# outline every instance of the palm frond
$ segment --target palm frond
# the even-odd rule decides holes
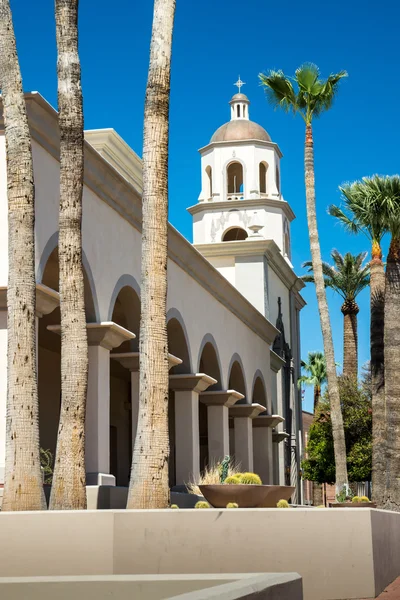
[[[281,70],[277,71],[272,70],[265,74],[259,74],[260,82],[264,89],[269,103],[276,108],[281,108],[286,112],[295,111],[297,110],[296,97],[291,81],[287,78]]]

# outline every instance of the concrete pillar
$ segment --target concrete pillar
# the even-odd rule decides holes
[[[211,385],[217,384],[216,380],[202,373],[196,374],[182,374],[170,376],[170,388],[174,391],[175,397],[175,428],[176,432],[175,449],[176,461],[175,465],[176,469],[176,483],[179,485],[199,480],[200,472],[199,415],[199,394],[204,391]]]
[[[211,464],[215,464],[223,460],[224,457],[230,454],[229,431],[229,408],[245,396],[234,390],[228,390],[226,391],[213,391],[205,392],[200,395],[200,401],[207,405],[208,444],[209,456],[209,460]]]
[[[234,437],[235,461],[239,466],[242,471],[253,471],[254,467],[253,448],[253,434],[252,419],[259,415],[260,413],[265,411],[266,407],[256,404],[243,404],[233,406],[230,410],[230,416],[234,418]]]
[[[274,482],[274,459],[272,443],[272,428],[276,426],[283,421],[283,418],[277,415],[264,415],[253,418],[253,436],[254,458],[254,471],[259,474],[264,484],[272,485]]]
[[[132,451],[133,451],[137,430],[139,411],[139,352],[126,352],[124,353],[113,353],[110,355],[112,359],[117,360],[122,366],[130,371],[131,379],[131,402],[132,434]],[[182,363],[181,359],[169,353],[169,369]]]

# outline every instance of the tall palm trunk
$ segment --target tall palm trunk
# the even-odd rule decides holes
[[[336,489],[338,493],[348,483],[346,457],[346,451],[344,431],[336,369],[332,336],[329,313],[326,297],[318,232],[317,226],[315,192],[314,158],[312,129],[311,124],[306,124],[305,151],[305,179],[307,215],[312,263],[322,332],[327,369],[328,389],[331,408],[332,429],[333,435],[336,472]]]
[[[59,238],[61,334],[61,392],[62,398],[55,464],[50,504],[50,509],[86,509],[85,466],[85,420],[88,366],[88,355],[84,295],[84,283],[82,261],[82,230],[83,152],[83,118],[77,22],[78,12],[78,0],[56,0],[55,4],[58,57],[58,94],[60,141],[60,183]]]
[[[358,338],[357,317],[359,310],[357,303],[353,301],[346,300],[341,307],[344,319],[343,355],[343,375],[352,378],[357,378],[358,368]]]
[[[386,414],[384,379],[384,332],[385,310],[385,275],[381,247],[375,243],[372,248],[372,259],[370,265],[370,295],[371,317],[371,373],[372,395],[372,489],[373,499],[379,508],[383,506],[385,489],[385,471],[386,467],[385,446]]]
[[[144,118],[142,226],[141,309],[140,336],[140,390],[138,424],[133,456],[127,508],[162,508],[167,506],[169,501],[168,463],[169,455],[168,414],[168,348],[166,316],[167,275],[168,191],[168,148],[170,79],[172,36],[176,0],[155,0]]]
[[[385,294],[384,356],[385,360],[385,397],[386,419],[386,448],[385,493],[384,508],[392,510],[400,511],[400,379],[399,375],[400,371],[400,238],[392,238],[387,259]]]
[[[315,385],[314,388],[314,415],[321,396],[321,386],[319,385]]]
[[[8,0],[0,0],[0,83],[2,95],[7,159],[8,223],[8,280],[7,299],[8,321],[8,362],[5,475],[2,510],[40,510],[46,508],[41,475],[39,435],[35,312],[36,306],[35,271],[35,238],[34,185],[31,143],[10,7]]]

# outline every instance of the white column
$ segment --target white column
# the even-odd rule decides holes
[[[243,404],[233,406],[230,410],[230,414],[234,419],[234,437],[235,461],[239,466],[242,471],[253,471],[254,467],[253,450],[253,432],[252,419],[256,417],[262,412],[266,411],[266,407],[255,403],[253,404]]]
[[[253,472],[253,447],[252,424],[251,419],[247,417],[234,418],[234,433],[235,455],[235,461],[239,466],[240,470]]]
[[[87,485],[115,485],[115,477],[110,474],[110,357],[110,350],[99,345],[89,345],[89,363],[86,420],[85,458],[86,462]]]
[[[223,460],[224,457],[230,454],[229,427],[229,408],[245,396],[234,390],[228,390],[226,391],[206,391],[200,395],[200,401],[207,405],[208,446],[210,463],[215,464]]]
[[[202,373],[196,374],[182,374],[170,376],[170,387],[175,393],[175,428],[176,434],[175,447],[176,461],[175,465],[176,471],[176,484],[186,484],[192,481],[198,481],[200,474],[200,454],[199,431],[199,393],[203,392],[211,385],[217,384],[216,380]]]
[[[254,471],[259,474],[264,484],[272,485],[274,482],[274,459],[272,443],[272,429],[282,422],[283,418],[278,415],[262,415],[253,419],[253,437],[254,459]]]
[[[5,453],[6,419],[7,380],[7,310],[0,310],[0,483],[4,483],[5,459]]]
[[[177,484],[184,484],[193,481],[198,481],[200,473],[199,423],[199,396],[197,392],[188,390],[182,391],[175,391],[175,414],[176,438],[175,442],[176,458],[176,480]]]

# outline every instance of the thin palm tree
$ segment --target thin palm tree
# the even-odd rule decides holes
[[[11,12],[9,0],[0,0],[0,81],[2,96],[7,162],[8,226],[8,278],[7,301],[8,368],[6,423],[6,448],[3,503],[2,511],[41,510],[46,508],[40,465],[37,374],[36,365],[36,332],[35,321],[36,299],[35,268],[35,193],[31,142]]]
[[[82,203],[83,181],[83,106],[78,45],[78,0],[55,0],[56,33],[58,54],[57,68],[60,141],[60,194],[59,217],[59,257],[60,271],[59,278],[61,325],[61,406],[57,445],[50,505],[50,509],[83,509],[87,507],[85,464],[85,419],[88,371],[88,353],[84,293],[84,281],[82,261]]]
[[[327,376],[326,361],[323,353],[319,351],[312,352],[309,352],[307,361],[301,361],[301,367],[307,373],[298,378],[298,386],[300,389],[302,385],[313,386],[314,398],[314,414],[320,400],[322,387],[327,382]]]
[[[373,425],[372,478],[372,490],[373,498],[378,506],[382,506],[385,484],[385,418],[384,361],[385,277],[384,264],[382,258],[382,241],[388,230],[385,215],[382,204],[382,192],[385,186],[385,178],[376,176],[340,186],[343,203],[343,209],[333,204],[329,208],[329,213],[340,221],[347,231],[352,234],[362,233],[367,237],[371,244],[370,279],[370,340]]]
[[[259,74],[261,83],[266,91],[267,97],[274,107],[281,108],[286,112],[299,113],[305,122],[305,182],[307,215],[311,254],[315,283],[327,368],[328,384],[332,415],[332,425],[336,471],[336,488],[338,493],[344,486],[348,486],[345,439],[334,353],[332,334],[324,281],[316,214],[314,159],[312,124],[314,119],[320,116],[324,112],[330,109],[337,92],[340,80],[347,75],[345,71],[330,75],[327,79],[322,80],[318,69],[315,65],[307,63],[297,69],[294,78],[289,78],[281,71],[271,71],[266,74]]]
[[[169,502],[168,460],[169,456],[168,411],[169,381],[166,309],[167,284],[168,190],[168,153],[170,84],[172,37],[176,0],[155,0],[144,118],[142,223],[141,308],[140,337],[140,384],[138,425],[134,447],[127,508],[165,508]]]
[[[359,309],[356,299],[359,293],[370,284],[370,274],[369,265],[362,265],[368,253],[366,251],[356,255],[347,252],[344,256],[334,249],[331,254],[334,263],[334,267],[326,262],[322,263],[325,287],[332,289],[342,297],[343,301],[341,308],[344,319],[343,364],[343,372],[345,376],[356,378],[358,371],[358,336],[357,317]],[[314,275],[310,274],[301,277],[302,281],[315,283]],[[312,261],[307,261],[301,266],[306,267],[312,274]]]

